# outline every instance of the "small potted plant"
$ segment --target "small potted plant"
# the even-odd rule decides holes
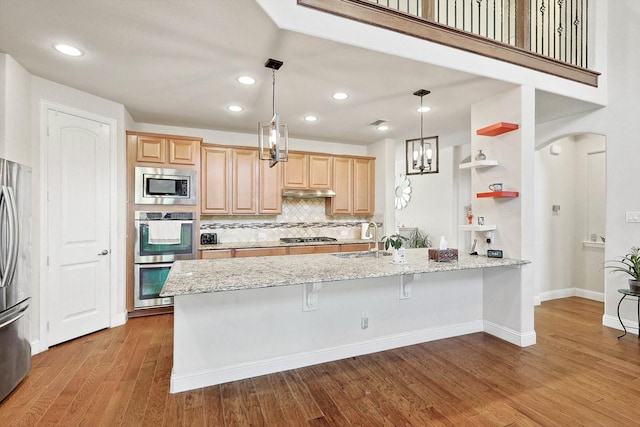
[[[403,241],[408,241],[407,237],[403,236],[399,234],[394,234],[392,235],[383,237],[382,240],[384,243],[385,250],[388,250],[391,246],[393,249],[393,262],[399,264],[405,264],[405,255],[403,245]]]
[[[605,265],[605,268],[610,268],[610,269],[628,274],[632,278],[628,279],[629,287],[631,291],[640,293],[640,248],[633,246],[630,251],[630,252],[619,259],[615,260],[607,261],[607,263],[613,263],[613,265]]]

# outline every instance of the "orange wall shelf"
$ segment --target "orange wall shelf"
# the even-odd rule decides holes
[[[477,135],[488,136],[495,136],[499,135],[515,130],[519,128],[519,124],[500,122],[477,130]]]
[[[493,192],[477,193],[477,197],[480,198],[510,198],[517,197],[519,196],[519,192],[509,191],[491,191]]]

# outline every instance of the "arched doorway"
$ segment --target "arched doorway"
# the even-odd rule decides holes
[[[578,134],[557,139],[537,148],[535,162],[535,218],[537,234],[535,243],[537,264],[536,273],[536,303],[553,299],[575,296],[604,301],[604,271],[602,267],[604,262],[606,195],[605,137],[597,134]]]

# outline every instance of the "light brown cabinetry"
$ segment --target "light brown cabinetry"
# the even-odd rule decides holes
[[[197,153],[200,140],[192,139],[185,139],[152,135],[135,135],[136,140],[136,161],[142,163],[170,164],[175,165],[196,165],[197,159]]]
[[[344,157],[334,157],[333,175],[334,189],[336,195],[332,198],[326,200],[327,214],[335,215],[336,214],[353,214],[353,159]]]
[[[340,251],[343,252],[352,252],[365,251],[369,250],[371,244],[367,243],[360,243],[358,244],[346,244],[340,245]]]
[[[369,250],[369,244],[365,243],[357,243],[355,244],[312,245],[304,246],[276,247],[254,248],[230,249],[221,249],[201,250],[199,257],[202,259],[217,259],[239,257],[248,257],[286,255],[311,254],[328,253],[348,252],[365,251]]]
[[[282,172],[283,170],[282,163],[278,163],[271,168],[268,161],[259,161],[259,214],[278,214],[282,213]]]
[[[363,159],[355,158],[353,170],[353,214],[374,214],[375,206],[375,160],[369,159]]]
[[[232,192],[231,196],[232,202],[232,214],[255,214],[257,211],[257,181],[258,151],[254,149],[235,149],[231,149],[232,167],[231,165],[232,178],[231,182],[232,186]]]
[[[289,255],[308,254],[331,253],[339,252],[339,245],[314,245],[312,246],[299,246],[289,247]]]
[[[369,158],[335,157],[333,161],[333,177],[335,196],[326,200],[326,214],[330,215],[343,214],[370,215],[374,214],[375,204],[375,159]]]
[[[287,247],[272,247],[270,248],[251,248],[235,249],[235,257],[249,257],[268,256],[287,255]]]
[[[279,163],[270,169],[268,162],[258,160],[258,150],[252,148],[230,147],[206,144],[202,146],[201,190],[202,188],[201,213],[212,215],[276,214],[282,212],[282,168]]]
[[[201,151],[201,213],[206,214],[230,214],[229,195],[229,149],[215,146],[203,145]]]
[[[331,176],[332,178],[332,157],[316,154],[289,152],[288,161],[284,163],[284,175],[283,184],[284,188],[293,189],[331,189],[332,185]]]
[[[223,249],[219,250],[207,250],[199,251],[200,257],[202,259],[224,259],[233,257],[233,249]]]

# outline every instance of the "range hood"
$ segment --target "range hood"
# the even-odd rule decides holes
[[[332,190],[320,190],[312,189],[314,190],[300,189],[284,189],[282,194],[284,197],[305,198],[320,198],[333,197],[337,194]]]

